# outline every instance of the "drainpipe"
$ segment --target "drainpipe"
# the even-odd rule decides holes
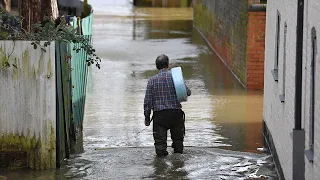
[[[302,110],[302,76],[303,44],[303,38],[304,16],[304,0],[297,0],[297,18],[296,41],[296,63],[295,86],[295,125],[293,131],[292,138],[293,142],[292,167],[292,176],[293,180],[305,180],[305,165],[304,160],[305,138],[305,133],[302,127],[302,116],[301,118]]]
[[[296,64],[295,91],[296,96],[295,97],[295,130],[301,130],[302,128],[301,111],[302,113],[302,66],[303,46],[303,31],[304,11],[304,0],[298,0],[297,24],[297,36],[296,41],[297,39],[296,46]]]

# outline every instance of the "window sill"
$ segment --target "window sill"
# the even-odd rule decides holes
[[[283,103],[285,102],[285,95],[283,94],[284,95],[279,95],[280,102]]]
[[[275,69],[271,71],[272,74],[275,81],[278,82],[278,69]]]
[[[313,149],[307,149],[309,150],[305,150],[305,153],[306,157],[310,163],[313,163],[314,157],[314,153]]]

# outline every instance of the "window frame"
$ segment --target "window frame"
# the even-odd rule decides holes
[[[282,84],[281,95],[279,97],[281,102],[284,103],[285,101],[285,96],[286,80],[286,59],[287,43],[287,24],[285,21],[284,28],[284,32],[283,49],[283,59],[282,76]]]
[[[279,11],[277,11],[277,16],[276,27],[275,44],[275,54],[274,67],[272,71],[272,74],[275,81],[278,82],[278,75],[279,63],[280,47],[280,38],[281,22],[281,15]]]
[[[314,152],[315,132],[315,111],[316,111],[315,107],[315,103],[316,81],[316,70],[317,50],[317,41],[316,30],[313,26],[311,33],[311,61],[310,70],[311,68],[310,77],[310,109],[309,128],[309,146],[307,150],[305,152],[306,156],[310,163],[313,163],[314,157]]]
[[[311,44],[312,48],[311,61],[311,84],[310,91],[311,89],[310,100],[310,112],[311,118],[310,116],[311,130],[310,134],[311,132],[310,138],[311,136],[311,140],[310,147],[311,145],[313,150],[314,148],[314,144],[315,136],[314,132],[315,124],[315,95],[316,89],[315,85],[316,73],[316,68],[317,50],[317,39],[315,30],[313,27],[312,32],[312,39]]]

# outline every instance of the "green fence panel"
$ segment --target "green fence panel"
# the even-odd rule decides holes
[[[70,150],[75,148],[71,147],[76,139],[76,130],[82,131],[82,127],[84,114],[88,68],[86,63],[88,56],[84,50],[76,51],[73,47],[80,48],[82,44],[76,43],[56,42],[56,91],[57,97],[56,101],[57,107],[56,142],[57,149],[56,151],[57,167],[60,167],[60,165],[65,158],[69,158]],[[88,40],[91,45],[92,25],[92,13],[91,15],[81,20],[81,31],[84,37],[88,39]],[[77,28],[77,19],[74,17],[74,28]]]
[[[92,30],[93,16],[91,13],[89,16],[83,19],[82,20],[82,31],[83,35],[92,35]]]
[[[71,63],[72,73],[72,104],[73,104],[72,108],[74,124],[77,131],[81,131],[82,129],[84,114],[85,103],[86,91],[87,78],[88,72],[88,67],[86,62],[88,58],[88,56],[85,51],[81,49],[78,53],[73,48],[80,48],[82,44],[76,43],[70,43],[70,47],[72,59]],[[84,37],[88,39],[91,45],[92,29],[92,13],[91,15],[81,20],[81,31]],[[76,18],[74,18],[74,28],[77,28],[78,26]]]
[[[62,42],[56,42],[56,83],[57,105],[56,138],[56,142],[57,148],[56,152],[57,166],[59,167],[64,158],[69,158],[70,150],[70,136],[72,121],[71,114],[72,116],[71,91],[72,93],[71,74],[71,67],[69,55],[69,44]]]

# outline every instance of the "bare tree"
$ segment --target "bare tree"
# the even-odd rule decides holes
[[[3,8],[7,11],[11,11],[11,0],[0,0],[1,8]]]
[[[18,0],[19,12],[19,14],[23,17],[22,26],[26,31],[30,31],[32,24],[34,24],[40,22],[44,20],[44,17],[48,17],[49,19],[53,21],[58,18],[59,13],[58,10],[57,0]]]
[[[59,14],[57,0],[42,0],[42,12],[43,12],[42,16],[46,16],[49,17],[50,20],[54,20],[58,18]]]

